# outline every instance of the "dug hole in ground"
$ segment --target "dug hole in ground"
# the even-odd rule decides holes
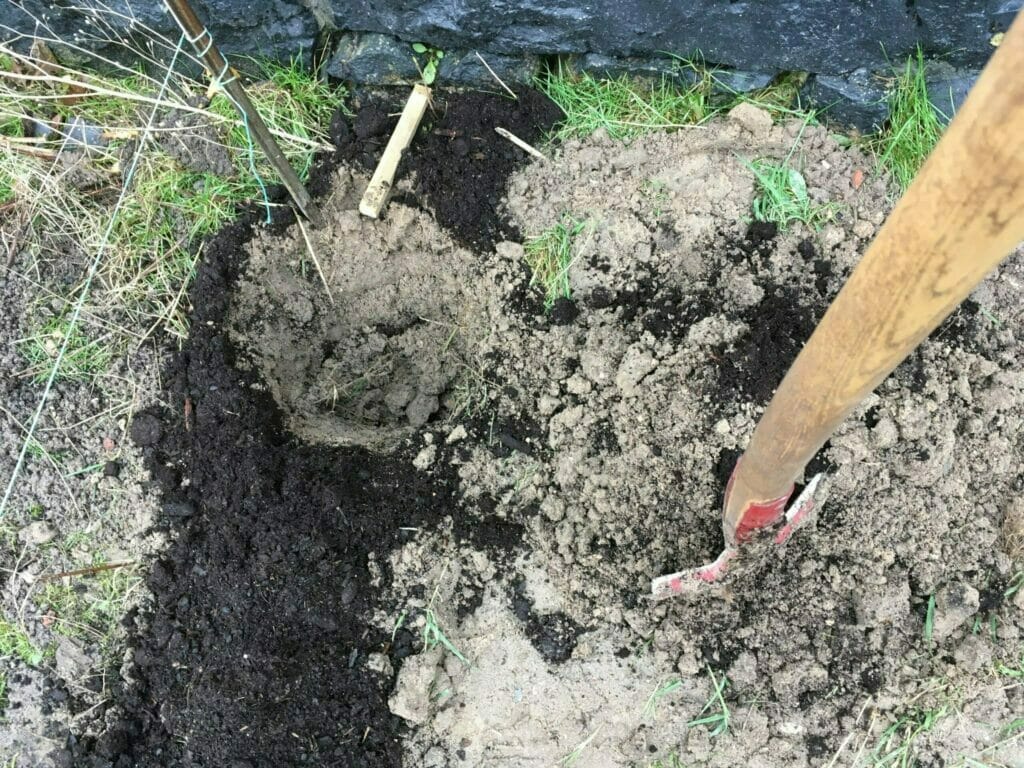
[[[699,127],[619,142],[598,134],[554,146],[549,162],[529,162],[491,133],[497,119],[534,142],[553,118],[534,94],[517,102],[492,97],[486,110],[455,95],[416,140],[383,221],[360,218],[357,205],[394,120],[372,103],[337,135],[342,163],[323,171],[324,227],[234,225],[207,244],[192,293],[192,334],[164,368],[161,401],[134,418],[131,434],[170,515],[169,535],[147,578],[153,601],[136,617],[117,692],[101,722],[86,722],[68,759],[92,755],[118,765],[554,766],[780,766],[861,765],[913,756],[923,764],[1024,765],[1024,751],[1011,726],[1024,712],[1021,678],[996,672],[1021,668],[1022,592],[1009,588],[1021,568],[1024,377],[1021,373],[1024,261],[1013,255],[843,424],[812,465],[824,474],[829,497],[813,523],[714,596],[653,604],[647,597],[650,577],[710,561],[722,547],[719,506],[727,477],[780,379],[884,220],[897,194],[861,152],[840,147],[824,127],[773,118],[750,104]],[[801,170],[821,228],[794,221],[786,230],[752,221],[754,159],[788,160]],[[570,298],[546,305],[526,266],[525,241],[561,223],[571,229]]]

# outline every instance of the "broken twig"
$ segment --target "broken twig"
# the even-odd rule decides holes
[[[510,95],[514,100],[518,100],[518,96],[494,71],[478,51],[474,53],[477,57],[492,76]]]
[[[543,161],[549,160],[543,153],[505,129],[497,126],[495,130],[498,134],[529,154]]]
[[[295,217],[309,253],[332,306],[335,304],[329,285],[316,255],[311,241],[300,217]]]
[[[101,572],[120,568],[136,564],[137,560],[127,560],[72,570],[51,574],[46,574],[39,576],[37,580],[40,582],[54,581],[62,578],[91,575]]]

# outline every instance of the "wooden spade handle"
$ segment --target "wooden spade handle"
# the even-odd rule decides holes
[[[723,522],[727,543],[733,544],[738,521],[750,504],[786,497],[805,466],[843,420],[971,291],[1024,237],[1024,11],[1016,19],[944,135],[838,295],[783,380],[760,421],[735,472],[725,503]]]

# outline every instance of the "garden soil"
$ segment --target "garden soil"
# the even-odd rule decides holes
[[[322,175],[325,227],[233,225],[208,244],[192,293],[192,335],[164,372],[164,403],[135,418],[130,433],[162,491],[161,523],[171,543],[148,573],[154,602],[135,616],[115,703],[54,760],[80,765],[585,766],[708,765],[853,765],[906,743],[926,766],[967,758],[1021,765],[1024,754],[1003,728],[1024,712],[1024,689],[992,673],[993,664],[1020,662],[1023,592],[1005,596],[1021,558],[1024,379],[1021,375],[1024,260],[1013,256],[846,421],[812,464],[824,473],[829,498],[815,519],[783,548],[759,548],[726,586],[697,599],[652,603],[649,578],[714,558],[722,545],[719,508],[724,483],[771,393],[887,214],[894,194],[863,154],[841,147],[824,127],[781,123],[748,105],[701,127],[619,143],[599,134],[547,150],[551,160],[520,165],[500,186],[432,187],[424,163],[510,150],[492,139],[463,154],[458,125],[434,125],[430,156],[414,147],[384,220],[370,223],[355,212],[385,126],[337,125],[344,161]],[[788,159],[801,173],[823,226],[778,228],[750,221],[755,190],[749,161]],[[568,272],[572,293],[548,312],[525,266],[524,240],[568,219],[581,223]],[[441,211],[484,198],[497,221],[478,238]],[[522,137],[538,143],[545,118],[526,117]],[[914,731],[922,712],[942,710],[930,730]]]
[[[430,481],[452,488],[442,524],[430,531],[409,510],[408,540],[375,565],[381,597],[371,623],[385,640],[366,665],[398,674],[388,705],[416,729],[407,740],[407,761],[414,765],[552,765],[577,753],[585,765],[634,765],[676,752],[684,764],[732,765],[756,757],[766,764],[810,765],[835,751],[860,716],[881,718],[935,683],[922,629],[926,597],[947,588],[964,599],[941,604],[943,642],[950,653],[979,640],[968,631],[976,613],[996,613],[1012,563],[1000,549],[1001,528],[1022,464],[1019,437],[1024,382],[1018,370],[1021,265],[1014,260],[842,427],[818,459],[832,497],[815,526],[737,577],[725,591],[696,601],[653,604],[646,597],[650,576],[711,560],[722,544],[717,509],[725,478],[775,386],[888,212],[891,192],[880,177],[854,188],[855,171],[869,169],[868,158],[839,147],[823,127],[772,123],[763,112],[743,107],[727,121],[623,144],[597,136],[562,146],[551,162],[533,164],[509,180],[506,212],[527,237],[567,219],[585,223],[572,248],[572,310],[545,315],[523,269],[523,243],[503,240],[490,252],[462,248],[424,212],[394,203],[383,226],[355,213],[366,174],[343,168],[324,207],[329,224],[306,241],[297,231],[255,237],[227,321],[236,344],[276,397],[293,432],[324,445],[404,446],[409,483]],[[812,204],[829,220],[819,232],[797,223],[786,233],[749,223],[754,187],[747,161],[791,157],[805,178]],[[712,679],[728,678],[734,728],[716,741],[705,726],[686,727],[706,712]],[[1006,722],[1023,706],[1019,690],[990,687],[975,696],[988,722]],[[428,647],[398,663],[386,649],[395,626],[426,638]],[[466,539],[466,516],[505,534],[490,543]],[[985,748],[996,733],[957,734],[963,754]],[[1020,642],[1014,618],[999,624],[1001,642]],[[326,287],[300,268],[316,252]]]

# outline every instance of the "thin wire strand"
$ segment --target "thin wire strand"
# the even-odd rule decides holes
[[[114,206],[110,219],[102,237],[71,315],[68,327],[45,385],[43,394],[29,424],[18,458],[0,504],[0,519],[2,519],[24,462],[31,441],[61,365],[85,303],[92,283],[101,263],[119,213],[137,169],[147,141],[152,131],[159,105],[154,105],[123,182],[122,189]],[[186,40],[184,33],[174,51],[156,101],[162,102],[169,86],[179,54]]]

